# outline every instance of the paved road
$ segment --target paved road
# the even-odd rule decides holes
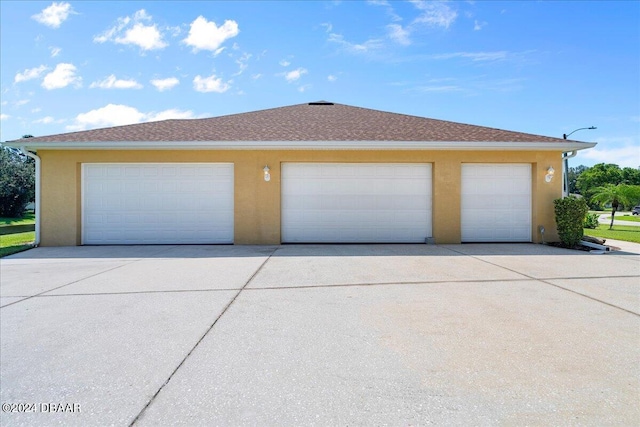
[[[1,413],[0,425],[137,425],[445,425],[637,425],[640,418],[640,245],[624,244],[623,251],[601,255],[530,244],[495,245],[325,245],[249,246],[157,246],[38,248],[0,261],[0,400],[4,408],[35,409],[33,413]]]
[[[617,214],[614,218],[614,226],[616,225],[635,226],[640,226],[640,222],[628,221],[617,219],[623,215],[624,214],[617,213]],[[600,224],[604,224],[609,225],[611,222],[611,214],[603,214],[599,216],[598,221]]]

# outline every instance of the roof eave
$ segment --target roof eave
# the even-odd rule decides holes
[[[455,150],[494,151],[498,150],[517,151],[575,151],[595,147],[596,143],[570,141],[552,142],[516,142],[488,141],[97,141],[75,142],[40,142],[25,140],[19,140],[2,143],[7,147],[24,148],[31,151],[46,150],[193,150],[211,149],[220,150]]]

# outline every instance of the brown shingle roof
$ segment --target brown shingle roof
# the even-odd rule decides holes
[[[318,102],[323,105],[302,104],[231,115],[201,119],[166,120],[46,136],[29,139],[29,144],[40,142],[92,142],[137,141],[352,141],[449,141],[472,142],[479,141],[514,142],[562,142],[562,139],[413,116],[344,105]]]

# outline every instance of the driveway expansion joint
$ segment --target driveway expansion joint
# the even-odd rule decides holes
[[[245,283],[237,292],[227,305],[223,309],[213,322],[171,373],[164,383],[160,387],[149,400],[128,426],[131,427],[135,425],[144,415],[146,411],[177,372],[214,327],[221,318],[228,310],[242,292],[257,275],[280,247],[279,245],[272,251]]]
[[[31,295],[19,300],[0,307],[2,309],[21,302],[29,300],[32,298],[44,296],[48,293],[74,284],[93,277],[115,270],[134,263],[146,259],[144,258],[137,258],[132,260],[123,262],[122,264],[106,270],[101,271],[97,273],[86,276],[76,280],[54,288],[41,292],[37,294]],[[173,249],[173,247],[169,247],[159,251],[154,254],[159,254]]]
[[[12,305],[34,298],[38,297],[45,296],[44,294],[51,292],[82,281],[105,273],[121,268],[132,263],[141,260],[139,259],[133,261],[127,262],[117,266],[111,268],[79,279],[51,289],[32,295],[28,296],[23,299],[10,303],[4,306],[0,307],[1,310]]]
[[[37,297],[61,297],[84,296],[94,296],[117,295],[128,295],[151,294],[176,293],[205,292],[224,292],[237,291],[239,288],[216,288],[214,289],[179,289],[155,291],[151,290],[143,291],[112,292],[79,293],[59,294],[38,294]]]
[[[575,294],[623,311],[638,317],[640,317],[640,314],[635,312],[585,294],[549,282],[548,280],[559,280],[557,279],[551,279],[537,278],[515,270],[489,261],[472,254],[467,254],[448,248],[452,251],[465,255],[486,263],[526,277],[531,280],[543,283]],[[581,279],[573,277],[571,278],[560,278],[563,279]],[[623,277],[639,277],[637,276],[620,276]]]

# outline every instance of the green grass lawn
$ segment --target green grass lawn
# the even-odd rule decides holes
[[[636,226],[624,226],[614,225],[613,229],[609,230],[607,225],[601,225],[595,229],[584,229],[584,234],[587,235],[607,239],[612,239],[631,242],[640,243],[640,227]]]
[[[614,217],[614,221],[617,220],[629,221],[636,222],[640,222],[640,216],[636,215],[637,216],[629,215],[616,216]],[[610,217],[606,218],[610,220],[612,218]]]
[[[35,224],[35,214],[31,212],[25,214],[22,218],[12,218],[0,217],[0,227],[5,226],[20,225],[24,225]]]
[[[0,257],[2,257],[16,253],[30,248],[35,240],[35,232],[26,232],[20,233],[11,234],[0,236]]]

